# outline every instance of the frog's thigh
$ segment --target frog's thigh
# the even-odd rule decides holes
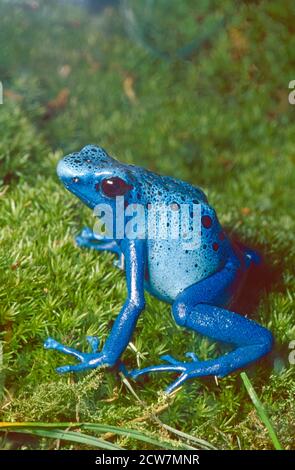
[[[173,303],[172,310],[175,321],[180,325],[184,325],[188,315],[195,306],[201,303],[209,304],[224,307],[233,293],[233,287],[237,280],[239,265],[235,258],[229,258],[224,267],[219,271],[205,279],[198,282],[187,288],[178,295]]]
[[[186,289],[176,298],[172,307],[173,315],[176,322],[180,325],[198,332],[215,340],[235,344],[239,346],[260,345],[259,355],[260,356],[267,353],[271,348],[273,340],[270,332],[255,322],[229,310],[222,308],[222,300],[228,296],[237,274],[237,265],[229,261],[222,271],[218,272],[206,279],[195,284]],[[248,361],[252,360],[249,356]]]

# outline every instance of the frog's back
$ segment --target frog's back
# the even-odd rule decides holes
[[[131,165],[124,165],[128,172],[129,177],[136,179],[136,186],[138,189],[137,193],[132,195],[132,202],[143,202],[156,204],[157,203],[162,203],[169,204],[174,202],[183,203],[189,201],[197,203],[203,202],[207,203],[207,198],[202,190],[188,183],[169,176],[163,176],[143,168]]]

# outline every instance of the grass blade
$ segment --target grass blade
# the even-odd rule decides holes
[[[273,444],[276,450],[284,450],[281,444],[279,441],[272,424],[269,418],[263,405],[257,395],[252,385],[250,380],[245,372],[243,372],[240,374],[246,389],[252,401],[261,420],[266,427]]]
[[[76,440],[73,442],[78,442],[90,445],[94,445],[93,442],[97,444],[113,446],[113,450],[115,445],[104,440],[95,438],[78,432],[66,431],[62,431],[63,428],[79,428],[91,431],[95,431],[101,433],[111,433],[124,436],[147,443],[156,447],[171,450],[179,450],[185,448],[192,448],[180,442],[175,444],[155,439],[152,435],[135,430],[108,425],[93,423],[88,423],[58,422],[54,423],[38,422],[15,422],[17,423],[2,422],[0,425],[0,430],[3,429],[13,430],[15,432],[22,432],[34,434],[42,432],[43,434],[38,434],[38,435],[66,440],[65,436],[70,437],[82,436],[82,440]],[[88,442],[84,442],[85,438],[95,439],[97,441]],[[57,431],[64,435],[62,436],[56,436]],[[52,434],[50,435],[44,435],[44,432]],[[115,449],[120,449],[117,445]],[[108,447],[100,447],[107,449]]]
[[[101,425],[93,423],[82,423],[82,428],[86,429],[105,433],[107,432],[111,432],[115,434],[123,435],[155,446],[170,450],[183,448],[183,445],[180,441],[178,446],[169,443],[164,441],[160,441],[154,438],[149,436],[148,434],[144,433],[134,430],[124,428],[120,428],[113,426],[105,425]]]
[[[161,423],[162,427],[163,427],[168,431],[171,433],[175,434],[183,439],[185,439],[192,442],[197,445],[206,450],[217,450],[217,448],[208,442],[203,439],[196,437],[179,430],[172,427],[162,422]],[[193,449],[192,446],[191,449]]]
[[[79,432],[56,429],[26,428],[25,427],[21,429],[14,429],[14,432],[21,433],[30,434],[42,437],[44,437],[78,443],[106,450],[125,450],[123,448],[102,439],[99,439],[93,436],[87,435]]]

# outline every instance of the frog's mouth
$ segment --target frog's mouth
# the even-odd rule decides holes
[[[94,209],[96,204],[88,198],[76,187],[72,185],[70,185],[64,182],[64,185],[66,189],[77,197],[86,205],[91,209]]]

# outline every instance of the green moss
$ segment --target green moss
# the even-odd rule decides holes
[[[5,91],[4,104],[0,106],[0,318],[4,357],[2,377],[3,399],[1,414],[2,420],[86,420],[118,425],[131,425],[147,428],[165,438],[167,432],[152,420],[152,413],[162,409],[163,399],[159,393],[172,378],[166,375],[151,377],[132,385],[147,407],[141,406],[113,370],[72,377],[56,375],[55,368],[66,360],[60,355],[43,350],[42,343],[48,334],[68,344],[86,348],[84,336],[96,334],[104,340],[126,296],[124,275],[112,266],[112,256],[77,250],[72,239],[84,224],[92,225],[92,214],[60,186],[55,175],[55,165],[61,155],[89,143],[98,143],[123,160],[188,180],[204,189],[229,232],[245,242],[260,247],[269,267],[259,280],[259,301],[251,311],[252,317],[272,330],[276,339],[274,351],[267,360],[248,368],[252,383],[265,406],[283,445],[294,449],[294,367],[288,364],[288,343],[295,338],[294,313],[294,199],[291,189],[294,178],[294,108],[288,102],[288,85],[293,76],[294,30],[291,1],[245,2],[237,9],[236,2],[225,2],[228,13],[226,24],[187,59],[161,60],[125,33],[123,18],[117,10],[106,10],[102,15],[90,17],[78,8],[43,3],[35,10],[1,1],[0,75]],[[196,380],[185,385],[173,399],[169,399],[161,414],[162,421],[190,434],[205,439],[220,448],[271,448],[271,443],[256,414],[237,373],[216,383],[211,379]],[[185,352],[193,350],[203,358],[222,352],[219,345],[175,326],[168,306],[147,295],[147,309],[139,320],[133,342],[141,357],[141,366],[158,362],[161,354],[172,353],[181,358]],[[189,17],[190,21],[177,23],[180,39],[187,41],[199,32],[193,28],[194,2],[177,3],[177,17]],[[128,367],[136,365],[137,354],[130,347],[123,356]],[[164,33],[158,15],[157,46]],[[248,299],[254,295],[250,288]]]

